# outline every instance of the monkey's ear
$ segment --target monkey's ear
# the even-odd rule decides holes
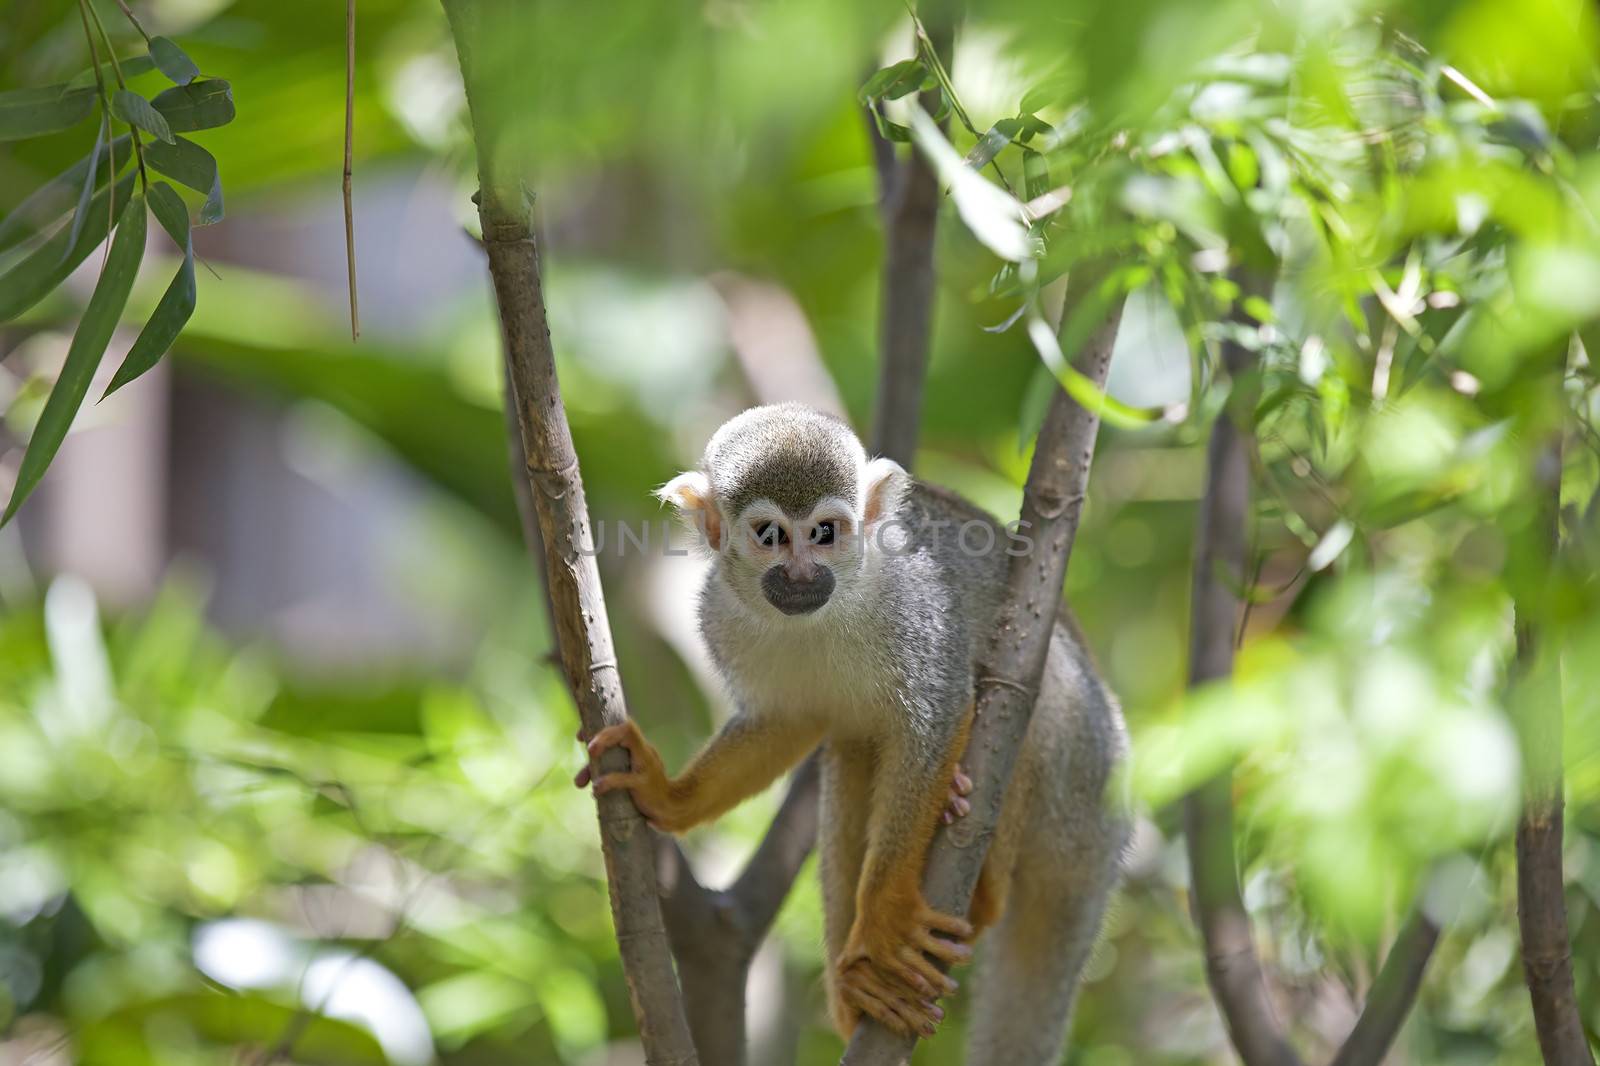
[[[673,506],[686,523],[699,530],[711,546],[716,547],[721,543],[721,514],[708,478],[700,471],[687,471],[672,479],[654,493],[659,499]]]
[[[880,457],[867,463],[863,477],[864,492],[863,519],[865,524],[871,525],[894,514],[899,508],[910,486],[910,476],[898,463],[890,459]]]

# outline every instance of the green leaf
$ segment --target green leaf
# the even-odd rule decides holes
[[[149,204],[157,219],[183,253],[182,264],[123,361],[103,395],[103,399],[152,368],[169,349],[193,313],[196,303],[196,289],[191,230],[188,209],[174,189],[164,182],[157,182],[149,189]]]
[[[15,318],[56,288],[104,239],[109,221],[111,188],[97,193],[84,214],[86,222],[75,241],[67,227],[62,227],[48,240],[0,276],[0,323]],[[131,170],[114,185],[116,203],[125,203],[132,190],[136,174]]]
[[[1027,198],[1031,201],[1049,191],[1050,187],[1048,163],[1044,155],[1032,149],[1023,148],[1024,191]]]
[[[171,130],[176,133],[220,127],[233,120],[235,112],[230,83],[222,79],[208,79],[165,90],[153,98],[153,105],[166,119]]]
[[[208,1044],[217,1049],[215,1061],[227,1058],[222,1049],[241,1046],[272,1047],[289,1037],[283,1058],[297,1062],[327,1066],[383,1066],[389,1062],[381,1046],[369,1032],[350,1022],[331,1018],[290,1004],[278,1003],[256,994],[210,990],[175,993],[151,1000],[138,1000],[84,1025],[78,1050],[84,1062],[140,1062],[143,1054],[155,1062],[153,1033],[180,1032],[203,1048]]]
[[[891,142],[908,143],[913,139],[909,128],[889,121],[877,106],[873,106],[871,110],[877,128],[881,136],[886,140]]]
[[[139,76],[155,69],[155,61],[150,55],[139,55],[118,60],[116,68],[109,62],[100,64],[99,69],[102,77],[107,84],[115,83],[118,68],[125,79]],[[94,88],[97,84],[95,68],[91,67],[75,76],[66,84],[66,88],[72,89]]]
[[[127,89],[118,89],[112,97],[112,110],[116,116],[131,125],[146,131],[168,144],[174,143],[174,136],[165,119],[146,98]]]
[[[85,119],[95,107],[96,93],[91,89],[73,89],[60,85],[0,92],[0,142],[39,136],[70,128]]]
[[[0,253],[19,244],[48,228],[60,219],[73,203],[73,193],[83,185],[88,173],[91,158],[86,156],[36,190],[0,221]],[[97,166],[96,185],[104,176],[103,165],[108,153],[125,164],[130,138],[123,136],[111,141],[111,153],[101,152],[101,166]]]
[[[102,113],[91,155],[91,159],[95,162],[93,168],[85,168],[84,180],[77,200],[68,238],[67,246],[63,248],[63,259],[67,256],[80,235],[86,219],[85,214],[98,178],[99,160],[110,132],[110,118]]]
[[[135,195],[128,201],[119,218],[106,263],[77,327],[60,374],[31,436],[21,463],[12,495],[0,524],[7,524],[41,479],[71,426],[125,306],[143,254],[146,235],[146,211],[143,197]]]
[[[1022,123],[1016,119],[1004,119],[995,123],[964,157],[963,163],[974,170],[981,170],[991,162],[1022,128]]]
[[[1023,143],[1027,143],[1036,135],[1050,134],[1054,127],[1032,114],[1022,114],[1016,119],[1020,127],[1019,132],[1015,135],[1015,139]]]
[[[920,59],[909,59],[876,71],[861,88],[858,95],[861,102],[866,103],[880,99],[897,99],[921,88],[929,73]]]
[[[173,144],[154,143],[145,150],[145,160],[151,167],[184,185],[208,196],[198,216],[199,225],[207,225],[219,221],[223,216],[222,190],[216,160],[205,149],[183,137],[175,137]]]
[[[149,53],[153,61],[163,74],[179,86],[187,85],[200,75],[199,68],[181,48],[168,38],[159,35],[149,41]]]

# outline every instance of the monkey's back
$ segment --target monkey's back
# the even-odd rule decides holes
[[[1077,622],[1064,602],[1058,611],[1038,698],[1018,765],[1013,791],[1020,803],[1008,803],[1003,832],[1027,832],[1026,825],[1044,818],[1056,833],[1101,835],[1107,828],[1098,814],[1117,765],[1127,757],[1128,745],[1125,726],[1116,700],[1099,675]],[[993,516],[948,489],[916,480],[897,517],[913,531],[909,552],[892,558],[889,565],[907,565],[929,577],[936,575],[946,585],[949,623],[934,628],[952,636],[959,634],[964,655],[962,683],[971,688],[980,658],[987,652],[1004,597],[1011,558],[1035,549],[1032,539],[1018,540]],[[916,642],[916,622],[908,617],[902,641]],[[989,538],[976,530],[985,526],[995,537],[993,550],[981,551]],[[964,540],[958,532],[963,525],[972,530]],[[934,654],[950,654],[949,646]]]

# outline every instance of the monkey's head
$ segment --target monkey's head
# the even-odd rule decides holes
[[[867,575],[881,523],[895,514],[910,483],[906,471],[890,459],[869,459],[856,435],[843,421],[796,403],[756,407],[729,420],[711,438],[699,468],[679,475],[657,492],[697,529],[716,553],[719,572],[744,604],[759,615],[811,616],[829,604],[866,596]]]

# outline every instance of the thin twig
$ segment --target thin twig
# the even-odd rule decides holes
[[[105,26],[93,4],[80,0],[80,11],[87,11],[102,39],[119,89],[127,89],[127,84],[120,67],[120,63],[116,56],[114,45]],[[149,185],[142,144],[138,128],[131,123],[128,123],[139,173],[141,189],[147,194]],[[96,59],[96,77],[100,77],[98,61]]]
[[[346,71],[342,190],[347,256],[347,270],[352,341],[358,339],[360,330],[357,289],[356,259],[354,238],[352,188],[354,112],[355,42],[355,0],[346,0]]]
[[[125,0],[116,0],[117,5],[126,17],[148,44],[152,40],[150,36]]]
[[[113,121],[94,36],[89,24],[85,0],[79,0],[78,5],[93,68],[107,139],[108,177],[108,236],[114,228],[117,211],[115,201],[116,182],[115,139],[110,136]],[[110,244],[107,240],[102,258],[102,271],[109,254]],[[90,180],[95,180],[95,176],[91,173]],[[95,164],[96,160],[91,160],[91,167]]]

